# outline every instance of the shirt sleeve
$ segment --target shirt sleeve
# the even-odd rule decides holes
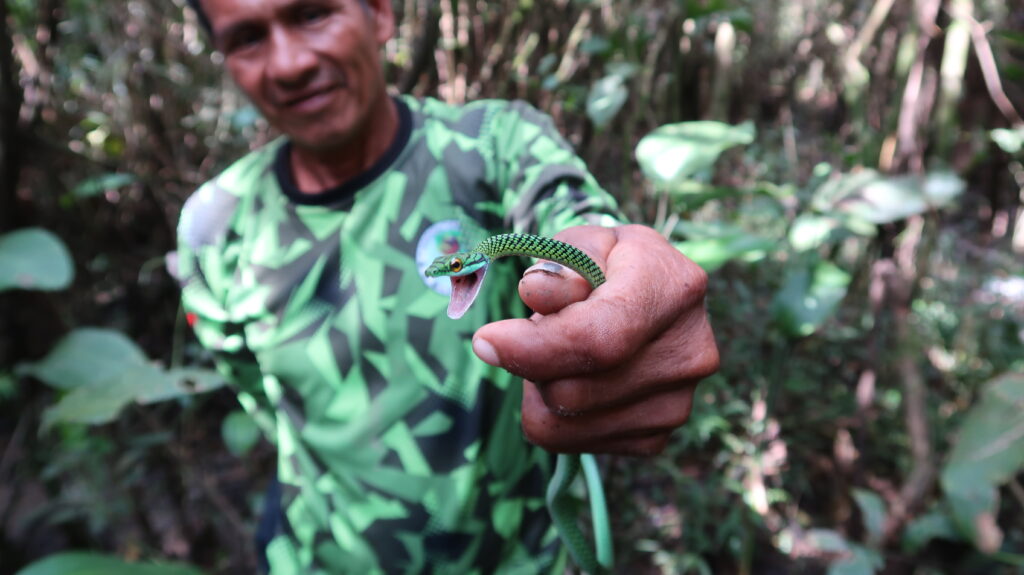
[[[550,236],[568,227],[590,224],[611,227],[625,222],[615,199],[600,186],[570,145],[555,127],[551,118],[524,102],[516,101],[497,114],[492,127],[495,140],[497,176],[502,193],[501,199],[506,227],[516,232]]]
[[[241,323],[233,321],[225,303],[227,288],[234,279],[233,255],[238,249],[229,242],[231,223],[237,207],[238,200],[212,183],[208,183],[197,191],[183,206],[178,226],[177,245],[172,273],[180,284],[182,306],[189,323],[202,347],[209,352],[218,371],[236,391],[243,407],[268,432],[273,425],[267,398],[262,385],[262,375],[257,359],[248,347]]]

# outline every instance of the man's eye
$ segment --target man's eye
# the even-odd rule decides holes
[[[253,29],[251,30],[240,30],[230,35],[225,42],[225,53],[237,52],[256,45],[262,40],[263,34],[257,30]]]
[[[316,23],[324,19],[330,13],[326,8],[319,6],[304,6],[297,10],[295,15],[297,22],[304,24],[311,24]]]

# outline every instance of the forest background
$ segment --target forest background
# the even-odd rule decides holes
[[[456,103],[486,97],[524,98],[549,113],[633,220],[656,227],[711,273],[708,304],[723,357],[722,371],[701,384],[692,418],[663,455],[648,461],[603,457],[621,573],[814,573],[851,574],[1024,573],[1024,121],[1024,3],[989,0],[394,0],[401,28],[385,52],[394,89]],[[273,452],[209,367],[179,311],[177,287],[164,269],[181,203],[198,184],[274,134],[229,83],[194,16],[177,0],[0,0],[0,573],[254,574],[253,534],[261,494],[274,468]]]

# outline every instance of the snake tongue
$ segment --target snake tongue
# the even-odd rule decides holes
[[[485,277],[487,268],[485,267],[464,276],[450,276],[451,286],[451,294],[447,314],[452,319],[458,319],[463,316],[475,300]]]

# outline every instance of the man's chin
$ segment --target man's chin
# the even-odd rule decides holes
[[[335,131],[311,130],[309,131],[285,131],[292,145],[296,150],[313,154],[319,156],[332,153],[343,153],[356,139],[351,132],[340,133]]]

